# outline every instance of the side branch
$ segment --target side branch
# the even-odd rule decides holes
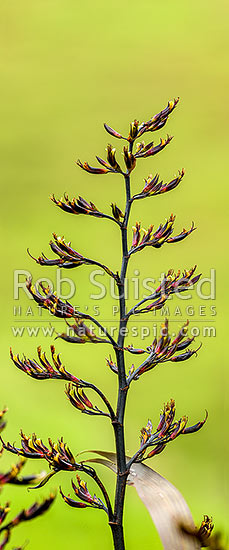
[[[93,323],[105,334],[112,345],[115,349],[117,348],[118,344],[110,334],[108,330],[98,321],[93,317],[91,315],[82,313],[83,312],[78,312],[79,316],[85,319],[87,319],[91,321]]]
[[[165,363],[166,361],[178,362],[187,360],[195,354],[197,354],[198,348],[190,351],[189,346],[193,341],[195,337],[184,339],[187,334],[189,321],[188,320],[179,331],[174,340],[171,340],[168,330],[168,321],[167,318],[163,324],[162,322],[161,332],[158,339],[156,337],[152,344],[145,351],[148,355],[147,359],[139,366],[135,370],[133,367],[127,379],[128,387],[133,380],[137,380],[144,373],[154,368],[159,364]],[[142,354],[143,350],[140,350]]]
[[[145,313],[154,309],[160,309],[163,305],[167,298],[172,294],[179,294],[187,290],[192,290],[195,283],[197,283],[201,276],[201,274],[193,276],[197,266],[196,265],[189,270],[184,270],[183,275],[179,270],[176,274],[171,268],[167,273],[162,280],[160,285],[153,293],[139,301],[134,307],[130,309],[126,315],[126,319],[129,319],[130,316],[136,314]],[[143,308],[140,307],[150,300],[153,300],[153,302],[147,306]]]
[[[76,462],[74,457],[71,451],[61,437],[55,444],[49,437],[48,446],[44,445],[43,441],[34,434],[30,437],[28,437],[21,431],[21,447],[18,448],[8,442],[6,443],[1,439],[4,448],[12,453],[26,458],[37,459],[44,459],[48,462],[51,472],[42,479],[42,480],[34,489],[45,486],[51,477],[61,471],[76,472],[80,471],[85,473],[94,479],[94,480],[101,490],[106,502],[109,519],[111,522],[113,519],[113,512],[108,494],[102,482],[93,468],[80,462]],[[94,500],[87,491],[82,500],[89,496],[90,502],[88,498],[88,504],[105,509],[101,502],[96,499]],[[77,493],[80,499],[81,497],[80,490]]]
[[[39,265],[46,266],[57,266],[61,268],[69,269],[73,269],[82,265],[95,265],[99,267],[104,270],[107,274],[116,280],[118,275],[114,273],[108,267],[100,262],[86,257],[81,254],[72,248],[71,243],[66,243],[64,237],[57,236],[54,232],[53,234],[53,240],[49,244],[52,251],[56,254],[57,258],[52,259],[48,259],[43,253],[37,258],[33,257],[28,250],[30,257],[36,261]]]
[[[53,202],[56,205],[64,211],[72,214],[77,215],[83,214],[99,218],[103,218],[108,219],[116,223],[120,227],[121,225],[120,220],[115,217],[113,217],[100,211],[92,202],[88,202],[80,196],[76,200],[74,197],[71,201],[66,193],[63,198],[59,199],[61,200],[56,199],[54,195],[50,197]]]
[[[175,413],[175,402],[172,398],[167,404],[165,404],[160,416],[160,420],[155,432],[153,432],[153,427],[151,421],[149,420],[146,426],[141,429],[140,448],[129,461],[126,468],[130,468],[134,462],[142,462],[149,458],[159,454],[164,450],[167,444],[177,438],[178,436],[197,432],[202,428],[206,421],[208,416],[207,411],[204,420],[197,422],[195,425],[187,427],[188,417],[183,415],[178,421],[174,421]],[[147,454],[145,454],[148,447],[153,449]]]
[[[109,520],[109,522],[112,522],[114,518],[113,513],[112,507],[109,496],[104,485],[99,477],[96,472],[94,468],[87,466],[84,464],[82,464],[82,471],[92,478],[96,483],[100,489],[104,497],[105,502],[106,502]]]
[[[11,349],[10,352],[11,358],[17,368],[33,378],[40,380],[61,379],[71,384],[77,388],[87,388],[93,390],[101,399],[105,405],[109,413],[109,416],[113,422],[115,418],[115,413],[108,399],[98,387],[91,383],[74,376],[66,370],[60,359],[60,355],[56,354],[54,346],[51,346],[51,351],[53,366],[48,360],[45,353],[41,351],[41,347],[39,346],[37,351],[38,351],[39,362],[24,357],[20,359],[19,355],[14,355]],[[81,411],[85,411],[85,407],[81,407]]]

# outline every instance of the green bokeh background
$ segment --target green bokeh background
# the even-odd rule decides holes
[[[167,149],[154,158],[139,162],[133,176],[134,193],[141,189],[144,177],[157,171],[165,181],[184,166],[187,174],[180,187],[164,196],[149,199],[134,204],[131,223],[141,219],[145,228],[151,223],[158,224],[173,212],[177,215],[177,233],[194,219],[199,229],[185,241],[176,245],[166,245],[160,250],[146,250],[132,259],[129,275],[139,268],[142,277],[155,277],[168,268],[188,268],[196,263],[204,276],[209,276],[210,267],[217,270],[217,302],[202,301],[195,296],[190,303],[196,307],[192,323],[202,328],[197,306],[204,304],[208,321],[210,304],[216,305],[216,338],[196,338],[203,346],[198,356],[183,364],[169,364],[148,374],[133,386],[128,401],[126,427],[128,452],[133,452],[137,447],[139,430],[149,417],[156,423],[161,406],[172,396],[177,400],[177,415],[187,414],[194,423],[203,417],[205,407],[209,412],[209,420],[201,433],[185,438],[180,438],[149,464],[179,488],[189,504],[197,523],[205,512],[213,516],[216,526],[226,532],[228,517],[228,448],[227,444],[228,386],[226,351],[226,229],[228,191],[225,164],[228,154],[228,1],[188,2],[117,1],[112,5],[102,0],[95,2],[9,0],[0,4],[1,82],[1,126],[2,236],[1,303],[2,319],[1,404],[9,407],[6,438],[17,442],[20,427],[27,433],[34,431],[45,440],[63,435],[74,452],[88,448],[113,449],[113,437],[107,419],[95,419],[81,415],[71,408],[63,393],[63,384],[56,382],[39,383],[23,375],[10,364],[8,349],[12,344],[14,351],[34,357],[38,343],[47,350],[53,339],[46,337],[13,337],[11,326],[23,326],[26,309],[30,304],[22,291],[18,301],[13,300],[13,269],[31,270],[35,279],[42,276],[54,277],[55,269],[39,268],[26,254],[27,245],[35,255],[48,251],[48,242],[53,231],[65,236],[78,251],[108,264],[114,269],[119,268],[120,248],[118,229],[107,221],[67,215],[55,208],[48,198],[53,191],[58,198],[66,191],[71,196],[80,194],[108,213],[111,200],[123,208],[123,182],[116,176],[90,176],[74,166],[77,158],[93,163],[95,153],[103,156],[108,137],[103,130],[103,121],[125,133],[132,118],[147,119],[164,107],[169,99],[180,95],[181,102],[160,135],[173,134],[175,138]],[[75,511],[67,507],[59,497],[52,509],[44,518],[19,527],[13,535],[12,543],[20,544],[29,539],[31,549],[93,546],[94,550],[112,547],[105,516],[93,510]],[[116,394],[116,378],[104,365],[110,346],[74,346],[58,340],[56,346],[69,369],[101,386],[114,401]],[[134,490],[130,487],[127,492],[125,522],[127,548],[161,548],[159,539],[149,516]],[[82,307],[90,302],[89,266],[71,272],[77,286],[76,301]],[[38,494],[8,487],[0,499],[12,499],[14,511],[34,501]],[[70,490],[70,476],[65,474],[51,480],[50,487],[55,488],[60,482],[66,493]],[[101,320],[110,318],[113,300],[109,297],[101,302]],[[99,470],[112,492],[113,474]],[[38,326],[37,314],[26,319],[25,326]],[[46,465],[34,462],[27,465],[27,471],[42,469]],[[22,318],[13,316],[14,305],[22,307]],[[13,458],[5,454],[0,467],[10,464]],[[178,329],[186,318],[185,313],[172,326]],[[43,326],[48,326],[51,318],[45,313]],[[46,496],[50,490],[47,486],[38,492]],[[63,330],[64,323],[55,323],[56,330]],[[110,140],[119,149],[121,142]],[[172,312],[176,304],[174,300],[170,303]],[[140,346],[141,341],[136,339],[133,343]]]

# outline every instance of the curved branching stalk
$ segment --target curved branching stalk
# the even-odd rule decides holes
[[[55,205],[65,212],[77,215],[85,215],[108,219],[114,222],[121,232],[121,263],[120,272],[111,269],[103,263],[87,258],[72,248],[70,242],[66,243],[63,237],[59,237],[54,233],[50,246],[57,258],[49,259],[43,254],[35,260],[42,266],[56,266],[71,269],[84,265],[96,265],[101,267],[108,275],[114,279],[118,289],[120,314],[117,341],[101,323],[91,316],[76,310],[68,301],[64,302],[41,282],[38,289],[28,279],[27,287],[31,295],[41,308],[49,310],[51,314],[66,321],[69,331],[58,334],[57,337],[74,344],[93,344],[102,343],[112,345],[116,359],[116,364],[111,357],[106,361],[118,380],[118,394],[115,408],[102,391],[93,384],[80,379],[68,372],[52,346],[52,364],[38,347],[39,362],[11,354],[14,363],[22,371],[38,380],[59,379],[67,381],[66,394],[72,406],[87,415],[109,417],[114,431],[116,463],[116,484],[114,506],[111,502],[106,489],[94,469],[81,462],[77,462],[62,438],[55,444],[49,439],[49,447],[34,435],[28,437],[21,433],[21,447],[17,448],[9,443],[3,443],[4,447],[13,453],[31,458],[44,458],[49,464],[51,471],[48,475],[38,486],[44,485],[49,478],[61,470],[77,472],[78,486],[72,481],[73,490],[79,501],[60,493],[67,504],[76,508],[91,507],[104,510],[108,515],[108,519],[112,532],[115,550],[125,550],[123,527],[123,515],[126,485],[131,466],[162,452],[168,443],[180,435],[198,431],[204,424],[207,418],[191,427],[187,427],[187,416],[174,421],[175,403],[173,399],[164,406],[157,429],[153,433],[151,421],[141,431],[141,445],[130,459],[126,460],[124,425],[126,402],[131,383],[158,365],[168,361],[174,362],[187,360],[198,352],[189,348],[194,339],[187,336],[188,322],[181,328],[174,340],[170,338],[167,320],[163,323],[160,336],[147,349],[135,348],[125,343],[127,324],[130,316],[160,310],[171,295],[191,289],[201,275],[194,275],[196,267],[176,273],[170,268],[159,286],[152,294],[138,302],[127,313],[126,306],[125,282],[129,262],[133,254],[140,252],[146,247],[159,248],[165,244],[176,243],[183,240],[195,230],[194,226],[173,236],[175,218],[173,214],[155,230],[151,224],[147,231],[141,229],[141,224],[137,221],[133,231],[132,243],[128,244],[128,227],[131,208],[135,201],[148,197],[161,195],[174,189],[178,186],[184,175],[183,168],[170,183],[163,183],[158,174],[146,178],[144,188],[135,195],[131,194],[131,175],[136,166],[138,159],[154,156],[168,146],[172,138],[168,136],[155,145],[152,141],[146,145],[144,141],[134,144],[145,134],[151,133],[164,127],[169,116],[178,103],[178,99],[174,99],[161,111],[146,122],[139,123],[136,119],[131,124],[127,138],[106,124],[105,129],[111,137],[127,142],[123,149],[125,169],[117,162],[115,148],[108,143],[107,150],[107,161],[97,157],[99,167],[92,167],[86,162],[77,161],[78,167],[91,174],[114,174],[123,176],[125,185],[125,208],[123,212],[115,203],[111,203],[112,215],[101,212],[92,202],[88,202],[81,197],[70,200],[67,195],[59,200],[53,194],[51,198]],[[84,481],[79,478],[78,472],[82,472],[93,478],[103,494],[104,502],[95,496],[91,495]],[[137,356],[145,354],[146,358],[138,367],[132,365],[127,375],[125,356],[126,352]],[[103,404],[104,411],[90,401],[84,390],[91,390],[99,397]],[[100,329],[105,337],[98,337],[91,328],[84,324],[84,320],[88,320]]]

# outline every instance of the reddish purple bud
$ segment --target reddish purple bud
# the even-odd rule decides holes
[[[206,414],[204,420],[199,422],[196,424],[190,427],[186,428],[182,431],[183,434],[194,433],[200,430],[207,420],[208,416],[208,411],[206,411]]]
[[[184,361],[188,359],[193,356],[196,352],[196,350],[189,350],[183,354],[179,354],[181,355],[171,357],[171,359],[170,360],[174,362],[179,362]]]
[[[107,510],[105,506],[102,501],[95,496],[96,495],[92,496],[88,491],[86,483],[80,479],[80,478],[77,474],[76,478],[77,476],[78,488],[72,480],[72,487],[76,495],[82,502],[75,501],[71,498],[67,497],[63,494],[61,488],[60,491],[61,495],[67,504],[73,507],[84,508],[89,506],[95,508],[102,509],[107,512]]]
[[[166,446],[166,444],[160,444],[156,446],[151,452],[147,454],[146,458],[150,458],[161,453],[165,448]]]
[[[183,230],[180,234],[175,236],[168,239],[167,242],[170,243],[178,242],[182,240],[192,233],[195,229],[196,231],[196,227],[194,227],[194,223],[193,221],[191,227],[188,231],[184,229]]]
[[[132,242],[131,249],[137,247],[139,243],[140,239],[140,231],[141,227],[140,223],[136,222],[135,228],[134,226],[133,229],[133,238]]]
[[[188,421],[188,417],[187,416],[183,416],[182,418],[178,420],[179,421],[175,423],[174,426],[173,430],[169,437],[170,440],[173,440],[181,434],[185,428],[186,425]]]
[[[70,506],[76,508],[85,508],[89,506],[83,502],[77,501],[76,501],[68,496],[64,495],[60,487],[60,493],[64,501]]]
[[[113,136],[111,137],[115,137],[119,139],[127,139],[123,137],[120,133],[113,129],[105,123],[104,122],[104,127],[107,132],[111,135]]]
[[[136,348],[135,348],[131,345],[128,346],[123,349],[133,354],[142,354],[146,353],[146,350],[139,348],[140,349]]]
[[[185,173],[184,169],[183,168],[180,172],[179,170],[179,175],[168,183],[167,184],[163,184],[160,190],[160,193],[164,193],[174,189],[177,187],[183,177]]]
[[[76,164],[84,170],[88,172],[88,173],[95,174],[105,174],[111,171],[112,170],[106,169],[104,169],[92,167],[86,162],[85,161],[83,165],[79,159]]]

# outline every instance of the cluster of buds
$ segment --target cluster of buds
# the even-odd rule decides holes
[[[128,140],[131,149],[124,147],[123,151],[124,159],[127,171],[126,174],[130,174],[135,167],[137,158],[143,158],[154,155],[162,150],[168,145],[172,138],[171,135],[164,139],[161,139],[159,144],[155,146],[153,142],[151,142],[147,145],[143,142],[138,143],[137,145],[135,154],[132,153],[132,147],[135,140],[139,138],[145,133],[157,130],[163,127],[166,123],[169,115],[177,105],[179,99],[175,99],[169,102],[166,108],[146,122],[139,124],[139,121],[135,120],[130,124],[130,132],[128,137],[125,137],[121,134],[106,124],[104,124],[105,129],[111,136],[120,139]],[[107,149],[107,161],[106,161],[96,155],[96,158],[102,168],[90,166],[87,162],[82,163],[79,159],[76,164],[88,173],[95,174],[118,173],[124,175],[125,174],[116,160],[116,150],[112,145],[108,144]]]
[[[65,242],[64,237],[58,237],[54,232],[53,234],[54,240],[49,243],[51,250],[59,257],[56,259],[49,259],[43,254],[37,258],[30,255],[37,263],[43,266],[57,266],[68,269],[74,268],[83,265],[96,265],[102,268],[107,273],[111,276],[115,278],[116,277],[109,268],[99,262],[89,259],[83,256],[73,249],[70,242],[68,243]]]
[[[3,525],[2,524],[10,510],[8,502],[3,508],[0,508],[0,533],[3,531],[9,531],[16,526],[22,523],[22,522],[31,520],[41,515],[49,509],[53,502],[56,495],[52,494],[40,504],[36,501],[29,509],[24,509],[13,519],[10,522]]]
[[[145,178],[145,183],[144,187],[140,193],[138,193],[132,197],[132,200],[141,199],[150,196],[154,196],[165,193],[171,190],[176,188],[182,179],[185,173],[184,169],[178,172],[178,176],[173,179],[168,183],[163,183],[163,180],[159,181],[159,174],[157,174],[153,177],[151,174],[146,180]]]
[[[75,337],[64,333],[58,334],[56,338],[61,338],[66,341],[76,343],[110,343],[108,340],[97,337],[80,319],[80,317],[86,317],[90,318],[90,316],[84,315],[77,311],[68,301],[64,302],[54,293],[52,293],[49,286],[45,287],[41,281],[38,286],[42,290],[43,294],[38,291],[37,287],[32,285],[31,277],[26,283],[27,288],[33,298],[40,307],[49,310],[50,313],[56,317],[66,319],[73,317],[75,320],[75,324],[71,325],[67,325],[74,331]]]
[[[76,215],[83,214],[89,215],[97,217],[104,217],[105,215],[97,209],[95,205],[91,202],[88,202],[80,196],[76,200],[74,197],[71,201],[66,193],[63,198],[59,199],[59,200],[55,198],[54,194],[50,197],[56,206],[57,205],[60,209],[66,212],[76,214]]]
[[[49,509],[52,504],[55,496],[52,494],[41,503],[35,502],[30,508],[21,510],[14,518],[7,522],[10,509],[10,504],[8,501],[4,506],[0,506],[0,534],[4,536],[0,541],[0,549],[3,550],[6,546],[10,539],[13,528],[25,521],[31,520],[41,515]],[[7,484],[34,486],[43,476],[42,474],[22,476],[21,472],[26,462],[25,458],[21,458],[17,464],[12,465],[10,469],[5,473],[0,473],[0,491]],[[5,428],[6,423],[3,419],[7,410],[5,409],[0,412],[0,427],[1,431]],[[14,550],[22,550],[22,547],[18,547]],[[3,446],[0,455],[4,450],[4,443]]]
[[[166,107],[161,111],[152,117],[149,121],[141,123],[138,127],[138,132],[137,132],[135,137],[138,138],[146,132],[150,132],[155,131],[162,128],[166,123],[170,114],[175,108],[179,100],[179,98],[174,98],[173,100],[169,101]]]
[[[60,359],[60,355],[56,354],[54,346],[51,345],[52,365],[48,360],[45,353],[41,351],[40,345],[37,350],[38,354],[39,362],[24,357],[20,359],[19,355],[14,355],[10,349],[11,358],[18,369],[32,377],[39,380],[61,379],[68,382],[65,392],[71,404],[80,411],[92,415],[101,415],[113,419],[114,415],[114,412],[109,402],[102,392],[93,384],[76,377],[67,371]],[[88,388],[96,392],[105,404],[109,412],[107,413],[92,404],[85,394],[82,388]],[[6,476],[13,475],[10,471]],[[31,442],[35,436],[34,436],[28,440]],[[0,475],[0,486],[1,484],[1,473]]]
[[[204,515],[204,518],[202,522],[198,531],[198,536],[202,543],[202,546],[208,546],[208,544],[206,544],[208,538],[210,537],[213,530],[214,526],[212,518],[207,515]]]
[[[20,475],[21,469],[24,468],[26,461],[22,458],[17,464],[13,464],[10,470],[5,474],[0,474],[0,486],[6,484],[11,484],[19,486],[35,486],[40,483],[43,479],[44,475],[44,472],[43,472],[36,474],[24,475]]]
[[[90,201],[89,203],[84,199],[80,196],[76,199],[69,200],[68,194],[64,194],[64,198],[59,199],[61,200],[56,199],[54,195],[50,197],[54,204],[64,211],[70,213],[78,215],[80,214],[84,214],[100,218],[104,218],[115,221],[119,226],[122,219],[124,215],[119,208],[115,204],[111,203],[113,218],[111,216],[104,213],[98,210],[94,204]]]
[[[146,158],[150,156],[153,156],[163,150],[170,142],[173,139],[172,136],[166,135],[168,136],[164,139],[160,139],[160,141],[158,145],[154,146],[154,142],[153,141],[146,145],[144,141],[138,143],[136,148],[135,159],[142,158]]]
[[[86,259],[80,254],[70,247],[71,243],[66,243],[63,237],[58,237],[54,232],[53,235],[54,240],[49,242],[50,247],[53,252],[60,258],[56,259],[49,259],[43,254],[37,258],[30,255],[39,265],[50,266],[56,265],[60,267],[66,268],[70,268],[77,267],[86,263]]]
[[[107,161],[106,161],[101,158],[97,156],[96,157],[96,158],[99,163],[99,164],[103,166],[103,168],[96,168],[91,166],[86,162],[82,163],[79,159],[77,162],[77,165],[89,173],[94,174],[120,173],[123,174],[123,173],[117,161],[115,156],[116,150],[112,146],[108,144],[107,149]]]
[[[83,413],[90,415],[99,416],[105,416],[110,417],[109,414],[104,412],[97,407],[93,405],[86,395],[82,388],[79,384],[74,384],[70,383],[66,386],[66,390],[65,392],[71,404],[77,409]]]
[[[164,109],[157,114],[152,117],[149,121],[145,122],[139,123],[139,121],[135,120],[130,124],[130,132],[128,137],[125,137],[120,133],[110,127],[106,124],[104,124],[105,130],[113,137],[120,139],[124,139],[132,143],[138,138],[142,136],[145,132],[152,132],[162,128],[166,123],[170,114],[176,106],[180,98],[174,98],[174,100],[169,101],[165,109]]]
[[[135,307],[131,309],[127,316],[134,314],[143,313],[150,311],[161,309],[166,301],[170,295],[174,294],[179,294],[188,290],[188,289],[192,289],[193,285],[197,283],[201,276],[200,274],[193,276],[197,266],[196,265],[189,270],[184,270],[181,276],[180,270],[176,273],[172,269],[167,272],[162,280],[160,284],[154,292],[149,296],[140,301]],[[150,300],[151,303],[143,307],[140,306]]]
[[[21,476],[20,474],[26,462],[24,458],[22,458],[17,464],[13,464],[9,470],[5,473],[0,473],[0,487],[1,487],[6,484],[21,485],[33,485],[37,483],[41,478],[41,474],[36,474],[25,476]]]
[[[36,437],[36,433],[28,437],[21,431],[21,447],[19,448],[14,445],[12,445],[8,442],[6,443],[2,440],[3,447],[10,452],[27,458],[38,459],[45,459],[48,463],[52,471],[38,486],[43,486],[51,476],[60,471],[75,471],[78,466],[68,446],[64,443],[63,438],[60,438],[57,443],[52,442],[50,438],[48,441],[49,443],[49,447],[45,446],[41,439]]]
[[[140,158],[144,158],[155,155],[161,151],[169,144],[172,139],[172,136],[168,136],[164,139],[160,139],[159,145],[154,146],[154,142],[151,142],[145,146],[145,142],[143,141],[137,144],[136,151],[134,155],[131,150],[124,146],[123,151],[124,162],[125,162],[127,172],[125,173],[129,175],[136,165],[136,159]],[[118,173],[124,175],[125,175],[120,166],[117,162],[115,156],[116,150],[111,145],[107,145],[107,162],[97,156],[97,160],[104,168],[98,168],[90,166],[87,162],[82,163],[79,159],[77,162],[77,165],[87,172],[95,175],[96,174]]]
[[[81,501],[77,501],[63,494],[62,490],[60,489],[61,496],[68,505],[75,508],[83,508],[90,507],[99,509],[103,509],[107,514],[107,509],[103,502],[98,498],[94,495],[92,496],[89,492],[87,488],[87,484],[80,479],[79,475],[76,476],[77,480],[78,488],[72,480],[72,487],[75,494]]]
[[[142,249],[147,246],[151,246],[155,248],[159,248],[165,243],[172,243],[181,241],[185,238],[195,230],[193,222],[190,230],[183,229],[181,233],[173,237],[169,237],[173,233],[174,227],[175,217],[172,213],[170,217],[164,224],[160,224],[157,230],[153,234],[153,225],[150,225],[147,231],[143,229],[143,235],[141,238],[141,224],[137,222],[136,223],[135,227],[133,227],[133,238],[131,248],[128,255],[130,255]]]
[[[207,419],[207,412],[204,420],[199,422],[192,426],[187,427],[188,418],[185,416],[181,417],[178,421],[174,421],[175,413],[175,402],[172,398],[164,407],[160,416],[160,420],[155,432],[153,432],[153,427],[151,421],[148,421],[147,426],[141,429],[140,444],[140,448],[136,455],[135,462],[140,462],[161,453],[169,442],[177,438],[179,435],[193,433],[199,431],[205,423]],[[148,450],[151,446],[153,448],[149,453]]]
[[[112,203],[111,206],[112,210],[113,218],[110,216],[98,210],[93,202],[88,202],[80,196],[76,200],[74,197],[71,201],[66,193],[62,199],[56,199],[54,195],[50,197],[54,204],[64,211],[70,213],[77,215],[83,214],[100,218],[114,219],[115,222],[119,224],[124,215],[120,209],[118,208],[116,204]]]
[[[26,286],[28,290],[32,296],[34,300],[41,308],[46,309],[53,315],[57,317],[64,318],[69,318],[73,317],[78,313],[75,309],[68,301],[64,302],[54,293],[52,293],[51,289],[48,285],[46,288],[42,282],[39,283],[39,289],[42,289],[43,295],[39,292],[37,287],[32,284],[32,280],[30,277],[26,282]]]
[[[39,380],[52,379],[61,379],[72,382],[76,383],[80,382],[78,378],[68,372],[61,361],[60,354],[55,353],[55,348],[53,345],[49,348],[51,349],[51,353],[53,365],[49,362],[44,351],[43,353],[40,346],[38,346],[37,350],[39,361],[39,363],[24,356],[20,359],[19,355],[14,355],[10,348],[10,355],[12,360],[17,368],[23,372],[34,378]]]
[[[133,379],[135,380],[139,378],[139,376],[148,371],[153,369],[156,365],[170,361],[175,362],[184,361],[196,354],[199,348],[195,350],[186,349],[193,342],[194,338],[188,338],[184,339],[187,333],[189,321],[187,321],[178,333],[175,339],[171,341],[168,331],[168,320],[166,319],[161,328],[161,335],[159,339],[155,338],[151,346],[147,347],[145,351],[148,355],[147,359],[129,376],[128,380],[129,384]],[[139,350],[140,354],[145,350]]]
[[[107,149],[107,162],[97,156],[96,159],[103,167],[103,169],[90,166],[86,161],[83,165],[80,160],[77,163],[82,169],[92,174],[98,174],[117,173],[125,175],[121,168],[116,159],[116,149],[112,145],[108,144]],[[128,147],[123,147],[123,155],[128,175],[135,167],[136,163],[136,159],[132,152],[128,150]]]
[[[6,473],[0,472],[0,491],[5,484],[23,485],[35,485],[41,478],[43,474],[32,474],[25,476],[21,476],[21,472],[25,465],[26,461],[24,458],[21,458],[16,465],[14,463]],[[3,419],[7,411],[6,408],[0,411],[0,431],[2,432],[6,425],[6,421]],[[4,448],[3,446],[0,452],[0,456],[3,454]]]
[[[55,338],[60,338],[68,342],[84,344],[85,343],[111,343],[104,338],[100,338],[96,336],[92,329],[86,326],[82,319],[76,316],[74,318],[75,322],[72,325],[66,321],[67,326],[68,326],[73,334],[65,333],[58,334]]]
[[[212,535],[212,533],[214,526],[212,518],[205,514],[204,517],[199,528],[195,527],[194,529],[191,529],[185,525],[181,524],[181,530],[187,535],[191,537],[196,540],[198,547],[204,548],[208,548],[211,550],[226,550],[225,546],[222,542],[222,538],[221,533],[217,532]]]
[[[5,473],[1,473],[0,471],[0,487],[1,487],[6,484],[10,483],[14,484],[14,483],[17,479],[17,477],[20,473],[23,467],[25,462],[24,459],[21,459],[18,463],[11,466],[11,468]],[[20,483],[18,479],[19,485]]]

